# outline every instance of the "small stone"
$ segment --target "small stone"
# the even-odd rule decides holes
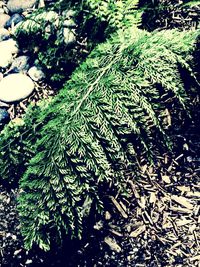
[[[27,76],[23,74],[11,74],[2,79],[2,80],[0,83],[0,100],[10,103],[11,102],[20,101],[18,100],[24,99],[30,95],[34,89],[34,84],[32,80]]]
[[[28,62],[30,58],[27,56],[23,55],[23,56],[16,57],[13,62],[9,70],[9,72],[15,72],[19,73],[20,72],[24,73],[28,71],[29,67],[29,63]]]
[[[17,42],[12,39],[8,39],[10,40],[7,40],[0,42],[0,67],[5,68],[10,64],[12,63],[13,59],[13,54],[17,53],[18,51]]]
[[[45,79],[45,75],[43,71],[39,68],[35,66],[34,66],[30,68],[28,72],[28,74],[33,81],[39,81],[43,79],[44,77]]]
[[[17,14],[12,15],[9,20],[5,23],[5,27],[8,28],[14,26],[20,22],[23,21],[23,17],[16,13]]]
[[[10,12],[13,13],[20,13],[28,9],[33,7],[37,2],[37,0],[9,0],[7,4],[7,6]]]
[[[24,263],[28,265],[32,263],[33,261],[30,259],[26,259],[28,260]]]
[[[9,22],[10,16],[6,14],[5,14],[0,14],[0,28],[4,28],[7,22],[8,20]]]
[[[70,45],[74,43],[75,43],[76,39],[74,33],[69,28],[65,28],[64,27],[63,32],[64,41],[66,45]]]
[[[0,42],[6,40],[10,37],[10,35],[9,31],[3,28],[0,28]]]
[[[6,109],[2,108],[0,108],[0,126],[3,122],[4,123],[8,122],[10,118],[9,114]]]

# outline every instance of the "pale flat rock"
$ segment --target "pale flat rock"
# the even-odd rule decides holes
[[[13,60],[13,55],[18,53],[18,49],[17,42],[12,39],[8,39],[10,40],[7,40],[0,42],[0,66],[1,68],[5,68],[11,64]]]
[[[10,16],[6,14],[0,14],[0,28],[4,28],[4,27],[9,20],[10,18]]]
[[[23,74],[11,74],[7,76],[0,81],[0,100],[8,103],[18,101],[24,99],[30,95],[33,92],[34,88],[34,84],[32,80],[27,76]]]
[[[5,47],[8,51],[9,49],[9,52],[13,54],[18,53],[19,49],[18,48],[17,42],[16,41],[12,39],[10,39],[0,42],[0,49],[5,49]]]
[[[7,7],[11,13],[19,13],[23,12],[28,9],[33,7],[37,2],[37,0],[9,0],[7,4]]]

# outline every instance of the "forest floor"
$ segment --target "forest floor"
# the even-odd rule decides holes
[[[156,166],[150,166],[141,162],[140,172],[135,178],[129,173],[126,185],[126,194],[115,192],[111,189],[104,193],[105,213],[101,216],[92,216],[86,223],[86,231],[82,241],[75,241],[65,240],[62,248],[54,247],[50,252],[45,253],[35,249],[29,252],[24,251],[16,205],[18,189],[7,190],[1,185],[0,190],[0,266],[4,267],[33,266],[79,267],[107,266],[136,267],[153,267],[164,266],[169,267],[174,266],[178,267],[187,266],[200,266],[200,131],[198,114],[196,114],[197,120],[195,124],[191,124],[182,134],[178,134],[175,138],[178,144],[176,152],[165,154],[157,158]]]

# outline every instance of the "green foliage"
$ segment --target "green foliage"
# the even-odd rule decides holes
[[[83,9],[88,10],[88,14],[87,19],[94,17],[98,19],[107,23],[107,29],[106,29],[108,33],[121,29],[129,27],[134,25],[138,25],[140,22],[140,18],[141,14],[138,10],[136,12],[139,1],[140,0],[120,0],[116,1],[112,0],[86,0],[85,2],[84,0]]]
[[[18,24],[15,30],[15,34],[20,45],[25,47],[29,49],[29,51],[34,51],[35,55],[36,63],[43,67],[47,73],[47,77],[50,77],[50,81],[61,81],[70,75],[75,66],[78,64],[81,59],[81,55],[75,48],[76,38],[75,23],[72,18],[73,13],[72,10],[64,10],[59,13],[54,11],[54,8],[48,9],[46,10],[42,8],[35,11],[31,14],[26,17],[26,19]],[[69,31],[69,37],[72,41],[66,42],[64,32]],[[65,21],[70,22],[68,27],[64,26]]]
[[[29,107],[26,116],[25,120],[17,118],[13,120],[7,125],[3,129],[0,134],[0,148],[1,146],[0,155],[0,176],[4,184],[11,186],[17,186],[19,179],[23,174],[27,167],[29,161],[34,155],[34,146],[35,142],[38,137],[37,129],[39,125],[36,121],[36,119],[47,105],[49,103],[50,99],[47,101],[42,101],[37,104],[37,107]],[[31,131],[29,130],[31,126]]]
[[[113,1],[115,0],[69,1],[62,0],[56,2],[54,5],[46,8],[47,9],[41,8],[28,15],[25,20],[19,23],[16,30],[16,36],[21,46],[30,47],[29,50],[36,50],[35,56],[37,60],[36,62],[46,70],[47,74],[51,81],[62,81],[68,77],[78,64],[80,64],[89,52],[93,49],[95,45],[103,40],[111,33],[119,29],[123,29],[130,26],[138,24],[140,21],[140,12],[136,11],[138,0],[123,0]],[[72,41],[68,43],[65,40],[65,33],[69,31],[69,37]],[[86,38],[87,41],[83,42]]]
[[[194,1],[186,0],[184,1],[183,1],[182,5],[185,6],[191,7],[200,6],[200,1],[192,0]]]
[[[130,28],[124,31],[119,31],[115,34],[105,43],[97,46],[85,62],[77,69],[61,91],[48,105],[36,114],[30,112],[24,120],[29,142],[22,143],[24,151],[33,149],[34,155],[29,162],[25,173],[20,181],[21,194],[19,200],[19,212],[21,220],[22,233],[24,237],[26,248],[31,248],[33,244],[37,244],[44,250],[49,250],[52,239],[61,240],[63,235],[67,234],[72,237],[81,237],[85,203],[91,202],[98,208],[101,203],[98,192],[99,184],[111,182],[122,184],[127,169],[137,172],[136,157],[144,153],[149,160],[166,146],[170,147],[170,141],[166,133],[168,127],[163,120],[165,109],[174,106],[188,110],[190,102],[184,87],[185,80],[181,74],[184,69],[185,78],[189,77],[197,85],[196,79],[191,67],[192,59],[191,55],[195,48],[195,42],[198,32],[191,32],[166,31],[149,33],[135,28]],[[2,135],[0,144],[6,142],[6,135]],[[3,160],[0,169],[5,169]],[[13,140],[10,149],[16,144]]]
[[[27,162],[28,154],[30,154],[29,152],[25,151],[28,146],[26,145],[26,141],[21,139],[21,133],[24,132],[24,124],[22,120],[18,120],[17,122],[15,121],[11,122],[8,126],[7,125],[1,133],[1,139],[0,164],[2,167],[0,170],[0,175],[6,182],[10,184],[18,180],[18,175],[22,175],[25,170],[24,161]]]

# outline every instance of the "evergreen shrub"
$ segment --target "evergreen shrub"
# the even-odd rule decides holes
[[[185,88],[185,83],[188,77],[192,81],[187,90],[198,88],[198,83],[192,65],[193,60],[192,54],[195,50],[198,32],[192,31],[183,32],[172,30],[148,33],[135,27],[131,27],[125,30],[119,30],[104,43],[97,46],[90,55],[72,75],[58,95],[46,105],[42,105],[40,109],[32,108],[24,118],[23,125],[14,129],[15,135],[6,128],[0,136],[1,157],[0,164],[0,174],[3,179],[10,179],[17,176],[16,172],[21,167],[26,169],[22,177],[19,170],[20,186],[21,190],[18,207],[21,221],[21,229],[24,239],[26,248],[30,249],[35,244],[45,250],[50,249],[52,239],[61,240],[65,234],[75,238],[81,238],[84,206],[91,202],[98,210],[101,205],[101,201],[98,190],[100,184],[114,183],[119,185],[123,182],[127,170],[131,171],[137,175],[137,157],[142,154],[150,161],[166,148],[171,146],[168,129],[173,126],[166,122],[166,110],[170,111],[172,107],[180,109],[189,116],[190,100]],[[13,153],[20,144],[19,153]],[[9,151],[7,147],[5,143],[9,143]],[[10,150],[14,155],[11,159]],[[23,153],[30,150],[32,153]]]

